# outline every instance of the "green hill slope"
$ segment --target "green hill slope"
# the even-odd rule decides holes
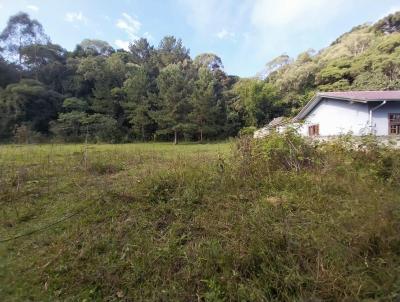
[[[366,24],[358,26],[341,36],[328,47],[315,53],[311,50],[302,53],[294,61],[284,55],[279,57],[267,64],[265,73],[268,74],[266,81],[274,85],[278,90],[284,102],[289,103],[292,112],[296,112],[316,91],[361,90],[391,90],[400,89],[400,12],[388,16],[372,25]]]

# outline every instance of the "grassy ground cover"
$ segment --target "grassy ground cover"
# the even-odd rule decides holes
[[[289,134],[284,137],[273,137],[260,141],[245,139],[228,143],[199,145],[191,144],[174,146],[160,143],[116,145],[9,145],[0,147],[0,296],[6,300],[61,301],[247,301],[394,300],[400,292],[400,192],[399,151],[379,147],[368,141],[355,149],[347,140],[316,146]]]

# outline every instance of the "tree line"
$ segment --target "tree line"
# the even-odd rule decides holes
[[[37,141],[50,139],[68,142],[90,141],[97,142],[122,142],[160,140],[168,140],[176,143],[180,140],[202,141],[224,139],[266,124],[275,117],[283,115],[292,116],[318,91],[356,90],[389,90],[400,89],[400,12],[388,16],[374,24],[361,25],[342,35],[329,46],[317,52],[311,50],[301,53],[295,60],[284,54],[267,63],[264,70],[250,79],[226,74],[221,58],[213,53],[202,53],[193,58],[181,40],[173,36],[165,36],[156,47],[143,38],[131,42],[129,50],[115,49],[103,40],[85,39],[71,51],[51,42],[42,25],[23,12],[10,17],[6,26],[0,34],[0,141]]]
[[[47,139],[51,138],[69,142],[79,141],[126,142],[137,140],[171,140],[176,143],[181,139],[198,141],[220,139],[235,136],[242,127],[251,126],[256,115],[265,115],[268,106],[273,107],[273,95],[258,84],[241,94],[264,94],[265,102],[261,109],[251,108],[251,104],[241,104],[236,84],[240,81],[239,77],[225,74],[221,57],[211,53],[203,53],[192,59],[189,51],[177,37],[165,36],[156,48],[143,38],[131,42],[128,51],[113,48],[106,41],[86,39],[79,43],[73,51],[68,51],[59,45],[53,44],[40,23],[25,13],[19,13],[10,18],[0,37],[0,137],[1,141]],[[265,123],[271,116],[264,116]]]

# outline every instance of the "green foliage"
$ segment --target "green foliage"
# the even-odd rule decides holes
[[[4,92],[2,93],[0,103],[3,103],[3,109],[5,113],[4,119],[7,120],[6,123],[11,123],[15,125],[30,124],[31,130],[47,134],[49,131],[49,122],[56,118],[57,114],[61,109],[62,96],[56,92],[48,89],[41,83],[37,81],[28,79],[24,79],[17,83],[8,85]]]
[[[244,136],[252,136],[257,129],[257,128],[253,126],[248,126],[250,127],[245,127],[241,129],[239,133],[241,137]]]
[[[396,12],[396,13],[390,15],[380,20],[374,25],[374,29],[378,31],[380,31],[386,34],[388,34],[400,31],[400,12]]]
[[[189,122],[188,115],[191,110],[189,99],[192,87],[187,81],[185,71],[183,64],[171,64],[161,70],[159,77],[157,79],[157,83],[160,93],[162,96],[160,107],[160,109],[155,116],[160,128],[157,132],[164,135],[172,133],[174,134],[174,143],[177,143],[179,134],[184,134],[189,128]]]
[[[63,105],[62,106],[65,110],[70,111],[76,111],[85,112],[88,108],[87,103],[84,101],[78,98],[74,97],[70,98],[67,98],[63,101]]]
[[[260,80],[247,79],[245,80],[240,80],[234,87],[235,92],[238,96],[238,99],[235,104],[238,110],[242,111],[247,126],[252,126],[259,127],[264,125],[275,117],[281,115],[284,111],[285,107],[279,103],[277,90],[275,86]]]
[[[199,136],[200,141],[202,141],[205,135],[214,135],[220,131],[217,121],[219,116],[218,114],[219,109],[216,96],[216,80],[212,73],[212,67],[210,71],[209,67],[200,67],[198,74],[198,78],[195,82],[191,99],[192,110],[190,114],[190,119],[196,126]]]

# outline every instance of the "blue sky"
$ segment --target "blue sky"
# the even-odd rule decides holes
[[[156,46],[164,35],[174,35],[181,38],[193,57],[202,52],[214,52],[222,58],[227,73],[243,76],[252,76],[262,69],[266,62],[283,53],[294,57],[301,52],[310,48],[318,50],[327,46],[340,35],[354,26],[367,22],[373,22],[391,12],[400,10],[400,0],[215,0],[115,0],[111,1],[89,0],[0,0],[0,28],[4,28],[9,16],[19,11],[25,11],[43,24],[46,32],[54,42],[70,50],[85,37],[105,40],[115,47],[125,47],[131,41],[140,37],[146,37]]]

